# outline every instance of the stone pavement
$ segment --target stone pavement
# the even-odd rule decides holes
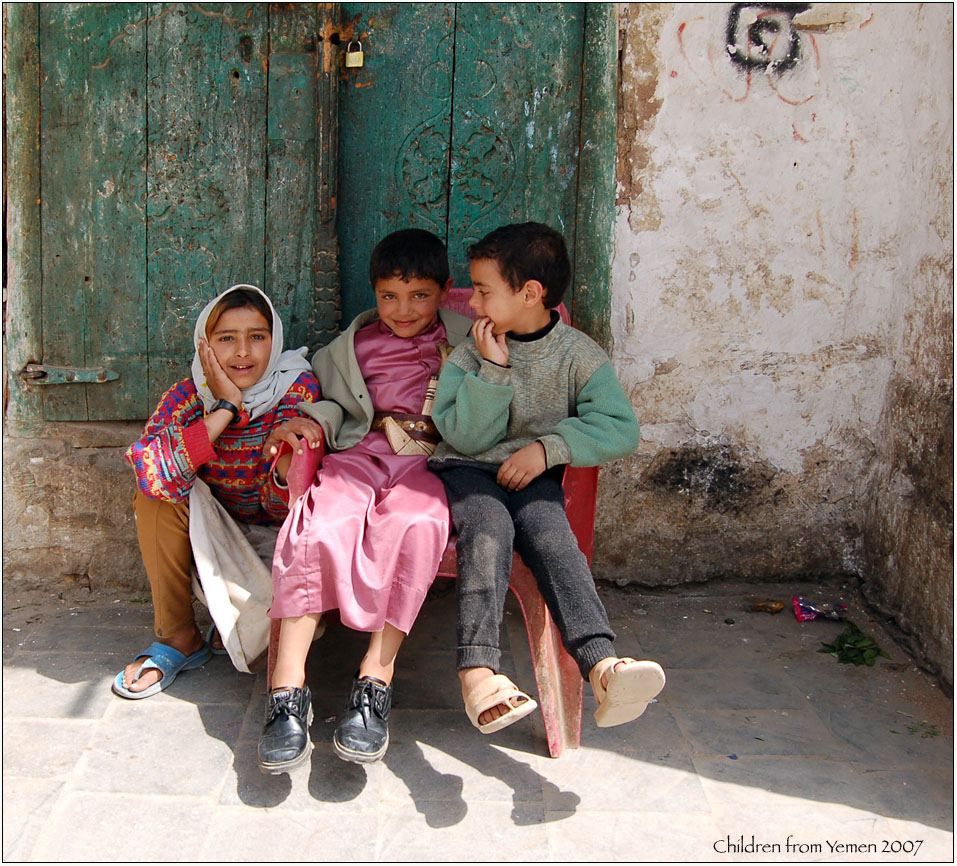
[[[601,587],[622,653],[661,661],[670,679],[660,698],[636,724],[599,730],[591,716],[595,704],[587,688],[582,747],[549,759],[539,714],[488,738],[471,728],[461,706],[454,666],[454,586],[439,580],[400,656],[389,750],[383,762],[366,767],[341,762],[330,749],[333,726],[365,639],[336,625],[314,646],[308,669],[315,707],[313,760],[292,775],[264,776],[255,762],[266,678],[236,673],[219,655],[199,671],[183,673],[167,692],[135,703],[111,695],[111,677],[151,639],[151,606],[130,591],[64,589],[63,593],[5,591],[3,614],[3,857],[5,861],[798,861],[953,861],[953,704],[866,611],[852,586],[708,584],[658,592]],[[754,594],[789,601],[792,594],[847,601],[853,619],[891,654],[872,668],[848,666],[815,651],[843,629],[831,621],[797,622],[790,609],[776,615],[743,611],[743,601]],[[510,599],[506,621],[506,670],[530,691],[533,683],[520,613]]]

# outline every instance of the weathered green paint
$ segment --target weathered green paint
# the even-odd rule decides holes
[[[337,30],[338,4],[271,5],[267,142],[268,164],[265,256],[267,260],[265,289],[285,318],[287,345],[318,347],[338,331],[339,311],[335,226],[336,110],[338,48],[329,39]]]
[[[611,4],[586,4],[582,98],[582,115],[575,253],[576,264],[572,312],[573,322],[607,349],[611,350],[610,313],[610,294],[615,210],[617,96],[617,17]]]
[[[581,84],[583,22],[581,4],[458,4],[456,15],[456,48],[448,243],[455,282],[469,285],[465,248],[501,224],[531,220],[547,223],[562,232],[570,249],[574,251]]]
[[[315,167],[317,55],[315,37],[317,31],[316,12],[314,5],[299,5],[279,11],[273,8],[270,15],[270,44],[268,72],[266,218],[265,260],[266,274],[264,288],[283,315],[288,346],[300,346],[309,343],[312,297],[299,289],[312,283],[312,261],[305,251],[312,251],[317,219]]]
[[[319,3],[317,7],[317,47],[318,53],[315,158],[315,196],[317,215],[313,254],[313,301],[310,322],[310,346],[314,348],[329,341],[338,333],[341,316],[341,303],[337,225],[338,156],[339,150],[338,95],[338,71],[341,51],[335,40],[340,32],[340,3]]]
[[[39,63],[37,35],[37,8],[35,4],[7,4],[3,6],[6,139],[5,148],[7,204],[6,208],[7,280],[8,290],[6,332],[7,383],[11,394],[6,417],[28,433],[42,415],[42,392],[25,384],[18,375],[27,363],[42,360],[42,330],[39,129]]]
[[[367,276],[368,257],[375,242],[391,230],[412,225],[429,229],[447,241],[455,284],[469,285],[466,246],[500,224],[531,219],[550,223],[564,233],[574,256],[575,245],[584,11],[579,4],[343,4],[343,16],[362,43],[366,61],[360,70],[343,69],[340,97],[341,151],[340,252],[345,319],[373,302]]]
[[[142,213],[146,176],[140,156],[146,121],[143,93],[146,71],[144,28],[136,25],[146,7],[119,5],[39,4],[39,35],[42,69],[40,101],[41,113],[43,336],[44,363],[80,367],[104,366],[121,374],[117,380],[100,385],[67,385],[43,390],[44,416],[52,420],[91,420],[115,417],[115,406],[124,404],[141,412],[145,409],[146,327],[142,317],[146,284],[143,264],[146,236]]]
[[[149,187],[147,205],[150,362],[150,395],[155,401],[170,384],[183,375],[183,360],[192,354],[192,322],[206,301],[234,283],[247,282],[263,286],[266,183],[266,104],[267,10],[262,4],[226,4],[207,7],[192,4],[150,5],[149,37],[148,136]]]
[[[9,4],[5,7],[8,222],[10,419],[98,420],[145,417],[167,386],[188,373],[194,315],[209,298],[234,282],[255,282],[270,293],[287,326],[287,344],[319,346],[372,300],[367,277],[368,256],[377,238],[402,225],[421,225],[448,239],[456,283],[468,284],[464,247],[497,224],[522,219],[543,219],[564,231],[576,262],[574,316],[601,340],[607,329],[607,276],[610,257],[614,144],[614,13],[608,5],[576,4],[246,4]],[[14,378],[27,362],[120,372],[115,382],[38,387]],[[351,37],[362,38],[366,65],[346,70],[342,55]]]
[[[344,323],[374,303],[368,277],[369,256],[376,242],[391,231],[409,226],[424,228],[446,238],[448,211],[448,172],[452,79],[454,6],[450,4],[346,4],[342,4],[343,42],[353,37],[362,41],[365,65],[357,69],[341,68],[339,104],[340,153],[339,172],[339,258],[343,300]]]
[[[253,282],[269,292],[287,327],[287,344],[316,346],[339,327],[335,210],[337,47],[334,37],[338,4],[15,4],[4,8],[7,72],[8,159],[11,208],[7,225],[10,265],[10,377],[14,416],[52,420],[98,420],[146,417],[168,385],[188,373],[194,316],[209,298],[235,282]],[[15,377],[27,362],[82,369],[103,367],[120,373],[114,382],[39,388]]]

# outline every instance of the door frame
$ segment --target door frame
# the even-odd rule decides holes
[[[575,289],[572,322],[610,352],[612,345],[610,325],[612,260],[614,249],[617,143],[618,36],[617,15],[613,3],[585,3],[582,90],[582,109],[575,247]]]

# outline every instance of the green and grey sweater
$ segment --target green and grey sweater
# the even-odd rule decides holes
[[[483,359],[471,338],[455,348],[442,370],[432,416],[443,438],[429,462],[438,463],[450,460],[499,464],[523,447],[537,440],[543,443],[548,468],[558,465],[593,466],[631,454],[638,445],[639,427],[632,408],[604,350],[583,333],[559,321],[541,338],[529,342],[508,338],[509,367],[503,367]]]

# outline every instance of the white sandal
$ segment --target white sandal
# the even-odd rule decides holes
[[[610,727],[626,723],[641,716],[649,704],[663,689],[666,681],[664,672],[660,665],[653,661],[637,661],[631,658],[607,657],[595,665],[589,676],[599,706],[594,714],[598,727]],[[607,686],[602,686],[601,679],[607,673]]]
[[[465,699],[466,712],[472,724],[484,734],[490,734],[502,729],[522,719],[537,708],[537,702],[523,692],[505,675],[496,674],[484,680],[469,692]],[[505,714],[481,725],[478,720],[482,713],[500,704],[510,707]]]

